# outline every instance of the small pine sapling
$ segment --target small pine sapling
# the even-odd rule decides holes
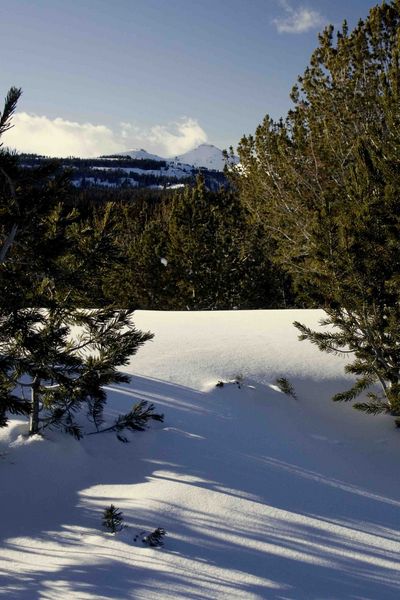
[[[166,530],[162,528],[157,528],[151,533],[143,538],[142,541],[145,545],[146,544],[151,547],[161,547],[165,544],[163,539],[166,534]]]
[[[124,527],[123,520],[123,516],[122,512],[117,509],[112,503],[110,507],[106,508],[103,513],[103,518],[102,523],[104,528],[108,531],[114,534],[119,531],[121,531]]]
[[[293,385],[289,382],[287,378],[283,377],[281,377],[276,379],[276,384],[280,390],[281,391],[285,394],[292,397],[292,398],[297,399],[296,393],[295,393]]]

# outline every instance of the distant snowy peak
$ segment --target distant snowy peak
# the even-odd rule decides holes
[[[222,150],[211,144],[202,144],[190,151],[172,158],[163,158],[157,155],[152,154],[143,149],[135,149],[124,151],[113,156],[128,157],[135,159],[145,159],[157,161],[166,161],[169,165],[173,166],[178,163],[196,168],[202,167],[211,170],[223,171],[225,165],[225,161]],[[234,164],[238,163],[238,158],[234,157]]]
[[[129,150],[115,154],[115,156],[128,157],[135,159],[145,159],[159,161],[164,161],[167,160],[157,155],[152,154],[143,149],[133,149]]]
[[[225,165],[225,161],[222,150],[211,144],[201,144],[195,149],[178,156],[174,159],[178,162],[188,164],[198,168],[201,167],[214,170],[222,171]],[[234,163],[238,162],[238,160],[235,156]]]

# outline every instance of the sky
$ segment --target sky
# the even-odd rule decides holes
[[[5,144],[18,150],[56,156],[92,156],[139,148],[164,156],[174,156],[188,151],[202,143],[214,144],[221,148],[236,147],[242,136],[253,133],[266,114],[276,118],[285,115],[290,106],[289,93],[298,76],[303,72],[317,43],[317,33],[330,23],[338,27],[345,18],[352,29],[360,18],[365,18],[377,0],[217,0],[43,0],[0,0],[0,97],[13,85],[24,89],[12,129],[4,137]]]

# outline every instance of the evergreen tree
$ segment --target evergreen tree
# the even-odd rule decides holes
[[[124,261],[118,265],[113,264],[113,272],[110,278],[110,287],[105,292],[107,297],[117,299],[121,305],[132,308],[151,309],[169,309],[173,303],[175,290],[170,287],[168,277],[163,262],[166,252],[167,221],[168,217],[168,198],[163,200],[159,197],[154,198],[145,196],[137,198],[135,202],[125,202],[118,206],[119,220],[116,230],[116,244],[120,253],[124,256]]]
[[[112,254],[114,225],[111,206],[90,220],[82,219],[77,210],[69,207],[70,188],[67,175],[58,173],[58,166],[51,163],[37,169],[19,169],[17,158],[2,150],[0,154],[0,212],[2,216],[0,230],[0,282],[2,289],[0,300],[0,426],[7,425],[7,413],[30,414],[30,434],[38,433],[47,427],[59,427],[79,438],[83,432],[78,413],[84,406],[97,431],[101,424],[106,397],[104,386],[113,383],[128,382],[130,378],[118,371],[151,335],[137,330],[132,321],[132,311],[111,307],[83,309],[88,300],[87,287],[91,291],[88,298],[93,299],[96,283],[106,276],[107,258],[118,259]],[[6,99],[3,113],[0,118],[0,134],[10,127],[10,120],[21,92],[12,87]]]
[[[237,178],[243,198],[255,215],[261,215],[267,232],[276,240],[275,261],[290,273],[299,289],[314,303],[326,309],[328,332],[316,332],[298,323],[302,339],[308,339],[326,352],[352,352],[356,359],[346,369],[357,376],[357,383],[350,391],[337,395],[335,400],[350,400],[373,383],[380,382],[383,394],[355,406],[369,412],[388,411],[398,415],[400,411],[400,310],[399,306],[400,280],[400,205],[397,197],[400,184],[400,69],[400,2],[396,0],[372,8],[366,21],[361,21],[351,34],[345,22],[334,42],[333,27],[328,27],[322,34],[309,66],[291,93],[294,107],[283,121],[275,122],[267,116],[254,135],[243,139],[239,150],[243,174]]]
[[[126,307],[169,310],[279,307],[291,304],[290,284],[279,268],[272,264],[270,258],[270,241],[261,235],[262,229],[241,204],[238,194],[232,190],[222,189],[217,192],[207,189],[204,180],[200,177],[195,187],[177,191],[173,196],[168,194],[164,197],[137,197],[134,203],[123,202],[116,207],[117,219],[115,244],[118,252],[124,256],[124,263],[113,261],[111,274],[103,288],[106,297],[116,299]]]
[[[102,522],[104,528],[111,533],[115,534],[116,532],[120,531],[124,528],[123,521],[123,516],[122,512],[117,509],[112,503],[110,507],[106,508],[103,513],[103,517]]]
[[[277,268],[273,267],[270,260],[268,242],[258,236],[259,228],[249,220],[249,215],[243,207],[237,194],[233,190],[220,189],[217,193],[206,189],[203,178],[199,177],[194,188],[186,188],[183,193],[177,193],[174,199],[168,224],[167,256],[168,265],[166,271],[178,292],[176,300],[180,309],[205,309],[256,308],[281,305],[280,282]]]
[[[166,530],[162,528],[157,528],[151,533],[144,537],[143,538],[142,542],[152,547],[162,547],[164,544],[164,538],[166,534]]]

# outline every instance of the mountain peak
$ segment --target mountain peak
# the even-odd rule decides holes
[[[203,143],[196,148],[190,151],[176,157],[177,161],[191,165],[200,168],[202,167],[213,170],[223,171],[226,162],[224,158],[223,151],[214,145]]]
[[[152,154],[141,148],[142,149],[135,149],[129,150],[122,152],[117,153],[116,155],[119,156],[124,157],[129,157],[133,159],[146,159],[160,161],[164,161],[165,159],[157,155]]]
[[[117,155],[123,157],[130,157],[133,159],[148,159],[160,161],[166,161],[170,163],[178,162],[198,168],[205,168],[211,170],[223,171],[225,165],[225,161],[222,150],[212,144],[206,143],[202,143],[198,147],[183,154],[177,156],[173,159],[166,159],[154,154],[149,153],[144,149],[133,149],[118,153]]]

